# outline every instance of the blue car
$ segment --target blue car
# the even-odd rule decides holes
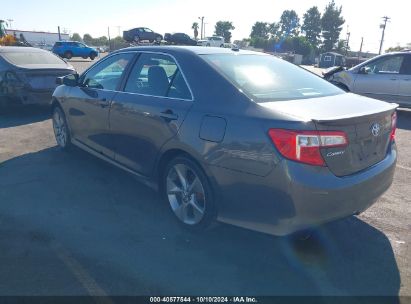
[[[52,49],[52,52],[61,57],[64,58],[70,59],[74,57],[81,57],[85,59],[89,58],[93,60],[98,56],[98,52],[97,49],[88,46],[84,44],[79,42],[69,41],[60,41],[55,43]]]

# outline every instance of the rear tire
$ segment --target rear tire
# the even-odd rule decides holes
[[[161,174],[161,183],[160,192],[163,199],[168,205],[173,216],[184,228],[193,231],[200,231],[204,230],[210,226],[216,216],[216,207],[210,182],[200,166],[191,159],[185,156],[178,156],[170,161],[165,167]]]
[[[65,58],[69,60],[73,57],[73,53],[70,51],[66,51],[64,54],[64,58]]]
[[[64,150],[69,150],[72,146],[71,142],[71,138],[67,122],[63,111],[60,106],[57,105],[53,107],[52,121],[53,123],[53,129],[55,136],[56,141],[59,147]]]

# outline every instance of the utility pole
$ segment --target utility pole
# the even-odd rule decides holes
[[[346,46],[346,57],[348,55],[349,43],[351,33],[349,32],[347,33]]]
[[[363,43],[364,38],[362,36],[361,40],[360,49],[358,55],[358,65],[360,62],[361,55],[362,51]]]
[[[381,54],[382,50],[382,48],[384,40],[386,25],[388,21],[389,20],[392,18],[385,16],[381,18],[384,20],[384,24],[382,24],[381,23],[380,28],[382,28],[382,36],[380,44],[379,52],[379,56]]]
[[[201,39],[203,39],[203,35],[204,23],[204,15],[203,17],[199,17],[197,18],[201,20]]]
[[[60,26],[58,26],[58,33],[59,41],[63,40],[61,39],[61,35]]]
[[[110,27],[108,27],[108,37],[109,47],[109,51],[111,51],[111,44],[110,31]]]

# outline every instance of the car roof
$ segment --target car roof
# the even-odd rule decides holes
[[[126,50],[129,51],[135,51],[158,52],[165,52],[185,54],[189,53],[191,54],[200,55],[223,54],[230,54],[237,55],[235,54],[248,55],[269,55],[264,53],[246,50],[242,50],[226,48],[216,47],[189,46],[140,46],[138,47],[131,47],[123,49],[114,52],[112,53],[122,52]]]
[[[48,51],[41,49],[32,47],[14,46],[1,46],[0,49],[0,53],[15,52],[25,53],[26,52],[48,52]]]

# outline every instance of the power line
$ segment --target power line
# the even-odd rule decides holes
[[[381,23],[380,28],[382,28],[382,36],[380,44],[379,53],[380,55],[381,53],[384,40],[385,32],[385,31],[387,23],[391,18],[387,16],[382,17],[383,21],[384,19],[384,24],[382,24]]]

